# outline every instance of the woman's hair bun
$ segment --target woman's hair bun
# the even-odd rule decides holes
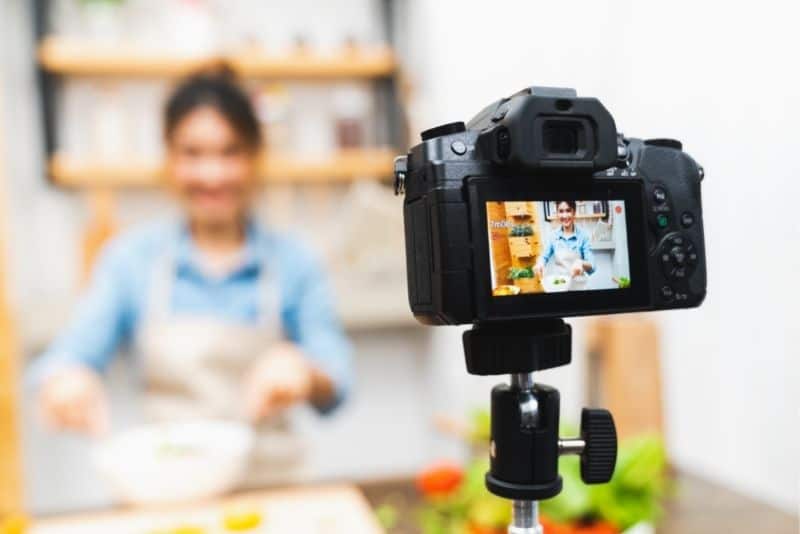
[[[229,62],[223,59],[214,59],[203,63],[194,70],[190,71],[186,78],[191,79],[197,78],[217,80],[233,83],[237,83],[238,79],[237,72]]]

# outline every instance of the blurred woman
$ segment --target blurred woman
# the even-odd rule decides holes
[[[549,241],[545,246],[544,251],[534,267],[535,273],[541,278],[544,274],[545,268],[549,265],[553,265],[554,274],[563,275],[574,279],[594,272],[594,257],[591,245],[591,237],[575,226],[576,202],[569,200],[556,201],[557,213],[560,225],[557,231],[551,233]],[[571,288],[582,289],[579,284],[572,283]]]
[[[37,364],[40,404],[47,421],[59,428],[101,433],[108,424],[108,405],[101,374],[122,345],[130,345],[137,356],[143,385],[145,414],[149,420],[176,420],[200,417],[250,419],[269,443],[280,442],[274,436],[292,437],[284,413],[289,407],[305,402],[327,413],[344,398],[351,376],[349,345],[339,325],[323,273],[307,250],[294,240],[260,227],[251,216],[250,206],[257,183],[262,138],[259,124],[247,95],[225,73],[196,75],[182,82],[169,99],[165,110],[166,174],[182,208],[181,220],[139,227],[115,239],[102,253],[90,284],[70,324]],[[290,438],[283,450],[289,457],[295,448]]]

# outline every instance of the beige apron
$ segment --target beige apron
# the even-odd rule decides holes
[[[557,241],[554,253],[554,259],[555,269],[553,274],[558,274],[569,278],[568,291],[577,290],[583,290],[587,288],[588,276],[584,274],[572,277],[571,272],[571,267],[577,261],[582,259],[579,253],[572,250],[565,244]]]
[[[284,338],[280,315],[279,292],[273,278],[263,268],[258,285],[259,320],[253,325],[235,323],[208,316],[172,313],[171,299],[175,269],[174,254],[170,253],[155,268],[146,300],[146,305],[136,341],[144,389],[144,415],[148,421],[176,421],[201,418],[228,419],[244,419],[243,385],[246,374],[271,345]],[[245,486],[295,482],[303,477],[301,460],[303,455],[302,441],[292,431],[289,415],[283,414],[257,426],[253,461]]]

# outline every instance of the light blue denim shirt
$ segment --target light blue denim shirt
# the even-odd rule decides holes
[[[70,324],[34,365],[33,378],[37,382],[52,370],[65,364],[80,363],[103,372],[120,348],[130,344],[142,322],[149,288],[159,262],[170,254],[174,255],[174,276],[170,304],[173,312],[208,316],[235,323],[255,324],[259,318],[259,279],[265,269],[269,269],[279,287],[281,323],[288,339],[298,344],[313,362],[332,379],[336,387],[336,400],[326,411],[342,400],[352,381],[351,349],[339,323],[326,279],[326,274],[309,251],[293,240],[267,231],[252,223],[248,227],[244,260],[228,276],[213,278],[203,272],[198,254],[184,225],[178,222],[167,222],[134,229],[114,239],[104,250],[97,263],[89,287],[80,300]]]
[[[556,248],[563,246],[576,253],[582,258],[582,260],[591,264],[592,268],[586,271],[587,274],[593,274],[595,265],[593,252],[591,246],[591,237],[575,225],[574,232],[570,235],[565,235],[561,226],[556,231],[552,233],[549,242],[546,246],[545,251],[542,257],[544,264],[549,263],[555,253]]]

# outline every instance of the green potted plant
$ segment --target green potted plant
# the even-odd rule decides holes
[[[516,224],[511,227],[509,234],[510,237],[525,237],[532,236],[534,232],[532,225],[528,224]]]
[[[519,267],[514,267],[510,268],[508,276],[513,282],[514,285],[520,288],[520,293],[533,293],[540,290],[540,282],[536,277],[532,266],[517,268]]]

